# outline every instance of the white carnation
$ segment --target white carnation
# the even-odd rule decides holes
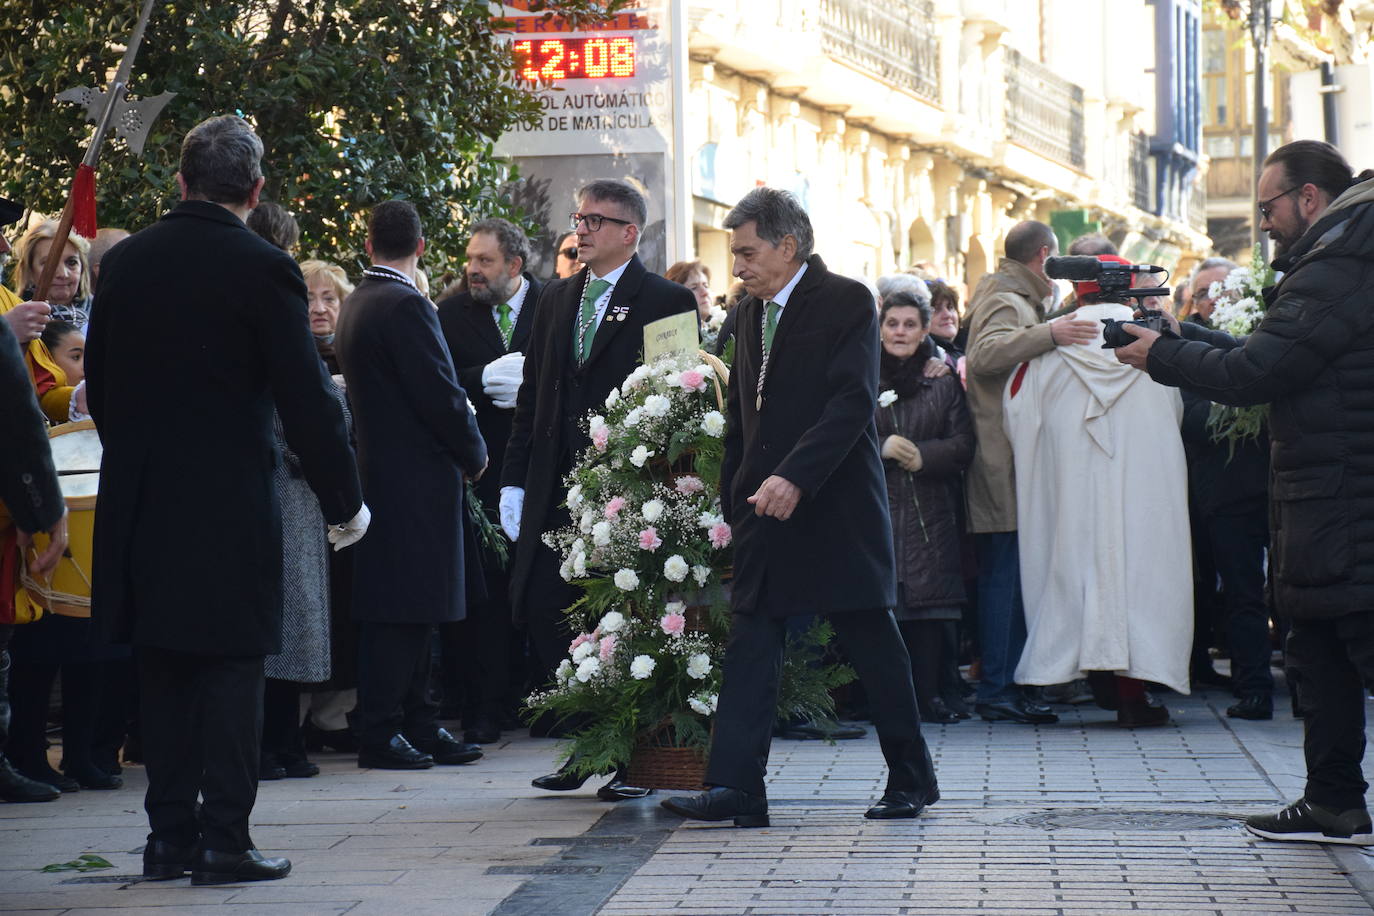
[[[726,425],[725,417],[717,410],[711,410],[705,414],[699,427],[708,435],[718,438],[723,436]]]
[[[641,420],[644,410],[640,407],[636,407],[627,413],[624,419],[624,423],[625,427],[630,428],[636,426]]]
[[[686,608],[685,602],[681,600],[673,600],[666,603],[665,608],[665,614],[671,614],[681,615],[685,614]]]
[[[704,376],[702,377],[708,380],[714,378],[714,370],[705,363],[694,366],[692,370]],[[713,315],[717,309],[713,306]],[[723,319],[724,314],[723,310],[720,310]]]
[[[697,653],[689,656],[686,668],[688,676],[694,679],[703,679],[708,675],[712,668],[711,660],[706,653]]]
[[[598,648],[598,643],[594,640],[585,640],[576,647],[572,652],[571,659],[573,663],[580,663],[589,656],[595,654]]]
[[[559,570],[560,577],[565,581],[571,581],[574,575],[571,556],[560,565]]]
[[[575,670],[571,661],[565,658],[560,663],[555,673],[557,680],[560,684],[565,684],[572,678]]]
[[[599,625],[602,632],[607,634],[616,632],[622,629],[625,623],[625,617],[619,612],[613,611],[609,611],[602,617]]]
[[[709,529],[724,522],[723,516],[715,513],[707,512],[701,512],[698,517],[698,524],[700,528]]]
[[[574,578],[585,578],[587,574],[586,560],[587,560],[585,553],[580,552],[575,554],[573,558],[572,572]]]
[[[598,429],[607,425],[604,417],[597,415],[593,415],[589,421],[589,432],[593,433]]]
[[[688,706],[695,712],[703,716],[709,716],[712,711],[708,701],[695,694],[688,699]]]
[[[585,683],[589,681],[593,678],[600,672],[601,664],[599,660],[594,654],[581,660],[578,665],[575,676],[578,681]]]
[[[567,504],[570,512],[575,512],[579,511],[583,503],[582,488],[580,484],[575,484],[568,490],[567,497]]]
[[[590,534],[594,526],[595,513],[590,509],[584,509],[579,520],[579,531],[584,534]]]
[[[687,576],[690,570],[689,566],[682,556],[676,554],[668,558],[664,565],[663,569],[665,577],[674,582],[682,582]]]
[[[711,575],[711,571],[709,567],[702,565],[697,565],[692,567],[692,573],[696,582],[699,587],[704,587],[707,583]]]
[[[665,507],[663,501],[656,499],[650,499],[644,503],[641,512],[644,519],[651,524],[656,522],[663,514]]]
[[[609,545],[611,541],[611,524],[607,521],[602,521],[594,524],[591,531],[592,541],[595,546],[602,547]]]
[[[638,588],[639,584],[639,579],[637,575],[634,571],[627,568],[622,568],[614,575],[614,584],[623,591],[632,591]]]
[[[630,672],[632,677],[636,679],[647,679],[652,673],[656,666],[656,661],[651,656],[645,655],[638,655],[632,661],[630,665]]]
[[[894,390],[889,389],[880,393],[877,400],[878,406],[883,407],[889,407],[899,399]]]
[[[656,395],[649,395],[645,400],[643,408],[645,413],[651,417],[661,417],[666,415],[669,411],[671,403],[667,397],[655,394]]]
[[[638,445],[632,452],[629,459],[631,464],[637,468],[642,468],[649,458],[653,456],[655,452],[648,449],[643,445]]]
[[[620,391],[613,387],[605,399],[605,405],[608,409],[614,406],[620,399]]]

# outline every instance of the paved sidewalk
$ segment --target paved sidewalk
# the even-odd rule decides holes
[[[1374,862],[1358,849],[1264,842],[1245,834],[1238,819],[1302,793],[1301,726],[1283,709],[1271,723],[1226,720],[1227,694],[1215,690],[1169,700],[1176,724],[1138,731],[1117,729],[1112,714],[1089,707],[1066,708],[1060,724],[1035,728],[973,721],[928,729],[944,800],[915,821],[869,822],[861,812],[881,790],[882,760],[874,738],[838,743],[775,741],[769,785],[773,827],[758,831],[685,823],[658,808],[657,797],[613,806],[594,799],[595,781],[565,796],[532,790],[528,780],[551,769],[555,743],[524,738],[501,743],[476,765],[410,773],[358,770],[350,757],[323,755],[321,777],[262,784],[253,836],[266,853],[290,855],[295,871],[284,881],[212,888],[136,881],[146,828],[141,813],[142,770],[126,767],[126,790],[81,793],[47,805],[0,805],[0,911],[84,914],[124,912],[270,914],[608,914],[883,914],[918,913],[1100,914],[1124,912],[1218,914],[1374,912]],[[94,852],[115,863],[109,872],[43,874],[37,868]]]

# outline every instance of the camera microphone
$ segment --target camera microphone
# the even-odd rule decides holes
[[[1056,256],[1047,258],[1045,262],[1046,275],[1054,279],[1064,279],[1074,281],[1096,281],[1102,275],[1104,268],[1114,272],[1129,273],[1152,273],[1163,272],[1164,268],[1155,265],[1137,264],[1124,264],[1113,262],[1103,262],[1095,256],[1081,255],[1077,256]]]

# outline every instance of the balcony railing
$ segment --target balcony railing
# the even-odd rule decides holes
[[[939,42],[935,30],[934,0],[821,0],[823,48],[825,52],[872,73],[932,103],[940,103]]]
[[[1142,131],[1130,135],[1130,192],[1133,206],[1150,213],[1154,210],[1151,191],[1149,160],[1150,156],[1148,138]]]
[[[1047,157],[1080,170],[1085,166],[1084,92],[1082,88],[1062,78],[1044,66],[1024,56],[1014,49],[1006,48],[1007,107],[1007,130],[1009,139]]]

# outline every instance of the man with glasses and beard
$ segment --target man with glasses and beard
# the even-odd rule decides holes
[[[535,307],[544,285],[525,270],[531,252],[526,234],[506,219],[494,218],[474,223],[466,252],[467,289],[438,302],[438,318],[462,387],[472,400],[492,467],[500,469],[511,430],[516,395],[523,377],[524,353],[533,326]],[[509,654],[514,635],[510,619],[509,567],[483,544],[480,557],[487,599],[470,601],[466,620],[439,628],[444,646],[446,686],[460,687],[464,697],[462,712],[466,743],[481,744],[498,742],[509,685]],[[475,490],[495,525],[500,495],[499,473],[489,473],[478,480]]]
[[[548,681],[560,660],[566,657],[572,635],[563,612],[577,598],[574,589],[559,575],[560,557],[542,541],[543,533],[572,524],[564,503],[563,479],[589,441],[583,422],[590,411],[602,408],[610,391],[620,385],[641,360],[644,325],[672,315],[697,310],[692,292],[647,271],[636,253],[647,218],[647,201],[637,189],[622,181],[598,179],[578,192],[578,208],[570,217],[584,269],[568,278],[551,281],[540,298],[501,476],[500,522],[515,544],[510,594],[516,622],[527,625],[534,666],[541,684]],[[567,768],[533,781],[536,788],[558,791],[578,789],[586,779]],[[605,801],[641,796],[648,791],[625,786],[618,777],[597,792]]]
[[[1138,341],[1116,351],[1120,360],[1148,372],[1157,381],[1187,389],[1218,403],[1240,406],[1269,404],[1271,589],[1277,613],[1292,619],[1286,661],[1301,677],[1307,775],[1304,797],[1276,813],[1249,816],[1246,827],[1269,840],[1374,845],[1361,767],[1365,746],[1365,684],[1374,679],[1374,553],[1368,549],[1374,520],[1374,370],[1374,192],[1374,171],[1357,177],[1335,147],[1319,141],[1297,141],[1276,149],[1266,160],[1257,185],[1260,227],[1275,242],[1274,266],[1284,277],[1265,293],[1266,315],[1253,333],[1242,340],[1186,321],[1172,338],[1142,327],[1125,326]]]

